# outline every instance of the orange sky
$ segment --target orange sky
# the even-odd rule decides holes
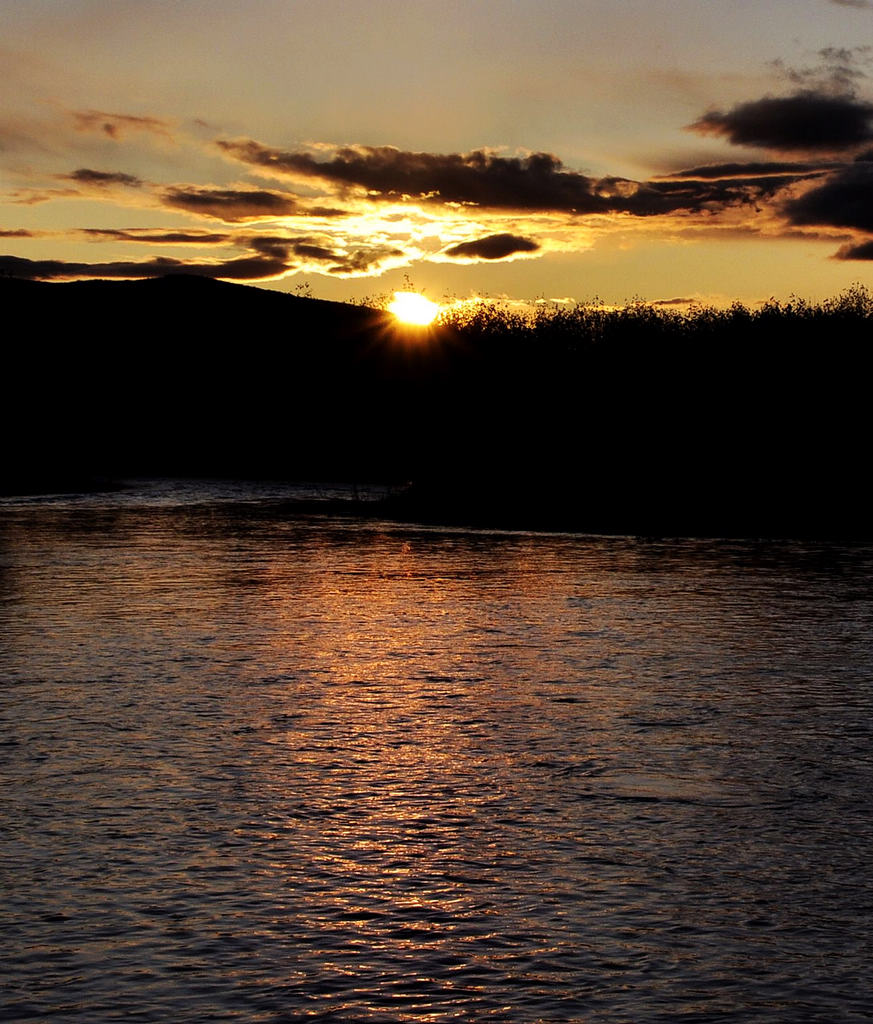
[[[816,300],[858,281],[873,286],[873,94],[870,48],[856,46],[873,31],[873,4],[863,0],[766,0],[726,4],[688,0],[469,0],[437,3],[430,0],[249,0],[0,0],[5,98],[0,129],[0,272],[49,279],[146,276],[180,270],[343,300],[390,292],[408,279],[430,296],[486,294],[522,299],[755,301],[794,293]]]

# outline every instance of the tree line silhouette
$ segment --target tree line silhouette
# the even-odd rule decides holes
[[[617,309],[596,303],[538,308],[527,315],[493,302],[455,306],[431,329],[405,329],[383,311],[195,278],[176,277],[149,281],[58,284],[4,280],[0,288],[8,323],[24,325],[7,333],[3,425],[7,448],[4,489],[139,474],[266,476],[302,479],[412,482],[398,501],[397,513],[451,521],[658,533],[869,533],[866,469],[869,452],[872,296],[860,285],[820,304],[798,299],[746,307],[676,309],[636,301]]]

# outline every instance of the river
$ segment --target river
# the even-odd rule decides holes
[[[0,500],[0,880],[3,896],[0,1021],[108,1021],[577,1022],[870,1022],[873,823],[873,545],[790,541],[652,539],[436,528],[361,518],[290,514],[281,485],[163,481],[134,483],[119,493]]]

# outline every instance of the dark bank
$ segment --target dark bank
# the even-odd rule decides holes
[[[6,320],[2,425],[6,452],[2,488],[7,492],[104,486],[131,474],[388,482],[399,486],[381,513],[427,521],[644,534],[869,536],[873,532],[864,487],[870,438],[871,331],[873,298],[860,286],[824,304],[770,302],[761,308],[693,309],[684,315],[637,302],[617,311],[594,305],[549,310],[528,319],[487,304],[453,315],[433,329],[405,328],[382,310],[311,299],[193,277],[174,276],[146,281],[51,283],[3,279],[0,288]]]

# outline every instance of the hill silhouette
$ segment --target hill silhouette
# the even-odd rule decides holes
[[[354,390],[358,364],[379,362],[373,346],[389,318],[379,311],[188,276],[172,276],[144,281],[52,283],[0,280],[0,295],[9,322],[21,325],[8,333],[6,361],[7,436],[14,437],[16,472],[34,475],[235,474],[342,473],[355,467],[354,438],[345,435],[336,413]]]
[[[170,277],[145,281],[54,283],[0,280],[6,324],[3,432],[8,455],[3,475],[7,491],[129,475],[268,476],[296,479],[413,481],[395,511],[420,519],[645,533],[871,533],[865,473],[869,443],[870,326],[873,302],[861,289],[819,307],[803,303],[676,315],[638,303],[617,311],[588,306],[527,320],[486,305],[432,330],[404,329],[383,311],[191,277]]]

